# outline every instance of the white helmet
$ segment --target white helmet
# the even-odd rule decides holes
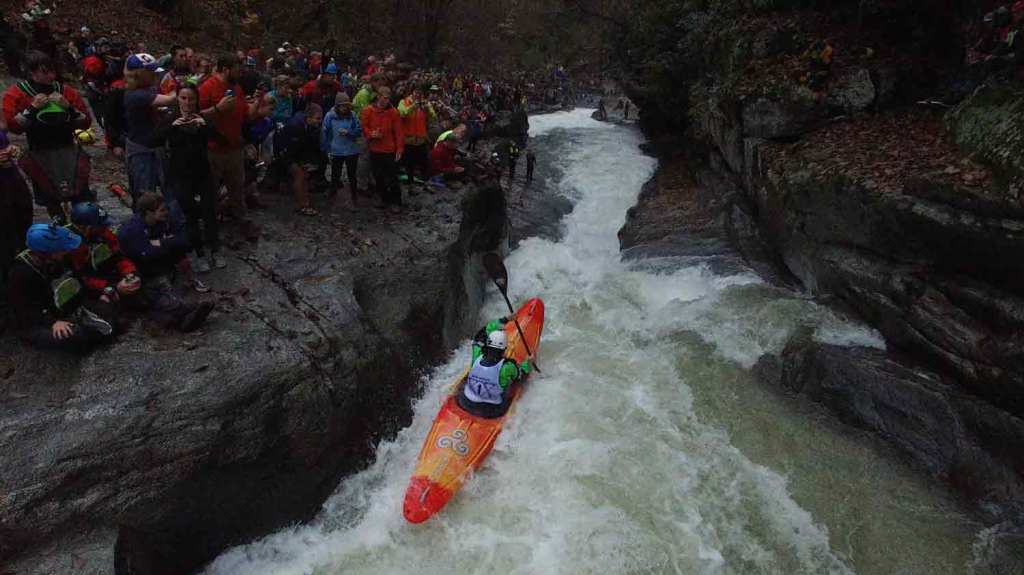
[[[487,347],[501,350],[505,350],[507,346],[507,336],[504,330],[495,330],[488,335],[487,342]]]

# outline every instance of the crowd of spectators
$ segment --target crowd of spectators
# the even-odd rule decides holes
[[[322,191],[329,209],[340,212],[370,208],[371,197],[387,217],[402,214],[410,190],[441,194],[457,188],[479,163],[507,165],[511,180],[525,135],[507,140],[503,154],[473,159],[477,144],[499,115],[525,125],[531,104],[559,102],[569,90],[562,70],[529,78],[524,73],[500,81],[476,75],[413,69],[391,55],[354,60],[286,43],[268,58],[257,49],[214,55],[178,44],[156,58],[142,46],[95,35],[84,27],[65,48],[58,41],[19,56],[14,69],[25,76],[4,93],[0,131],[0,183],[4,188],[0,232],[0,268],[16,332],[37,347],[83,350],[115,338],[123,310],[141,310],[168,327],[190,332],[202,325],[213,306],[198,295],[209,291],[200,276],[228,266],[219,249],[226,234],[243,243],[258,241],[261,231],[250,211],[266,208],[260,193],[285,187],[294,197],[294,211],[302,216],[319,216],[313,197]],[[128,183],[123,199],[132,208],[133,216],[117,226],[95,199],[87,147],[98,132],[94,125],[102,126],[102,144],[124,167]],[[33,203],[46,209],[50,221],[33,223]],[[26,136],[26,150],[10,144],[7,132]],[[528,151],[528,181],[532,181],[534,155]],[[74,57],[74,74],[65,63],[69,51]]]

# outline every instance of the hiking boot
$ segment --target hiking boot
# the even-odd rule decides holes
[[[197,278],[193,280],[193,287],[197,293],[207,293],[212,290],[203,282]]]
[[[207,317],[214,307],[214,302],[202,302],[185,314],[178,323],[178,328],[183,332],[187,333],[198,329],[205,321]]]
[[[112,334],[114,330],[113,326],[108,322],[84,307],[80,307],[76,319],[82,327],[101,334],[101,335],[108,336]]]

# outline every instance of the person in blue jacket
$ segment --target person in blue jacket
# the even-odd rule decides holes
[[[185,332],[193,331],[202,325],[213,307],[212,301],[195,304],[187,303],[174,288],[174,278],[179,266],[189,271],[187,254],[191,248],[185,219],[176,205],[168,205],[160,194],[148,192],[141,195],[136,203],[136,214],[121,226],[118,232],[118,239],[122,252],[135,263],[142,281],[142,294],[151,306],[154,318],[167,325],[176,327]]]
[[[358,160],[361,151],[358,141],[362,134],[359,120],[355,115],[348,95],[341,91],[337,96],[335,104],[327,114],[323,121],[321,146],[330,158],[332,184],[330,194],[333,198],[341,189],[342,166],[347,173],[351,196],[351,204],[353,208],[357,206],[357,196],[358,192],[357,177]]]

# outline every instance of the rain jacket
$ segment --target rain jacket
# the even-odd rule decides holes
[[[341,157],[359,155],[361,151],[358,141],[363,132],[358,118],[352,113],[343,117],[338,115],[336,108],[332,108],[324,118],[322,131],[321,148],[332,157]],[[343,137],[339,132],[344,128],[349,133]]]

